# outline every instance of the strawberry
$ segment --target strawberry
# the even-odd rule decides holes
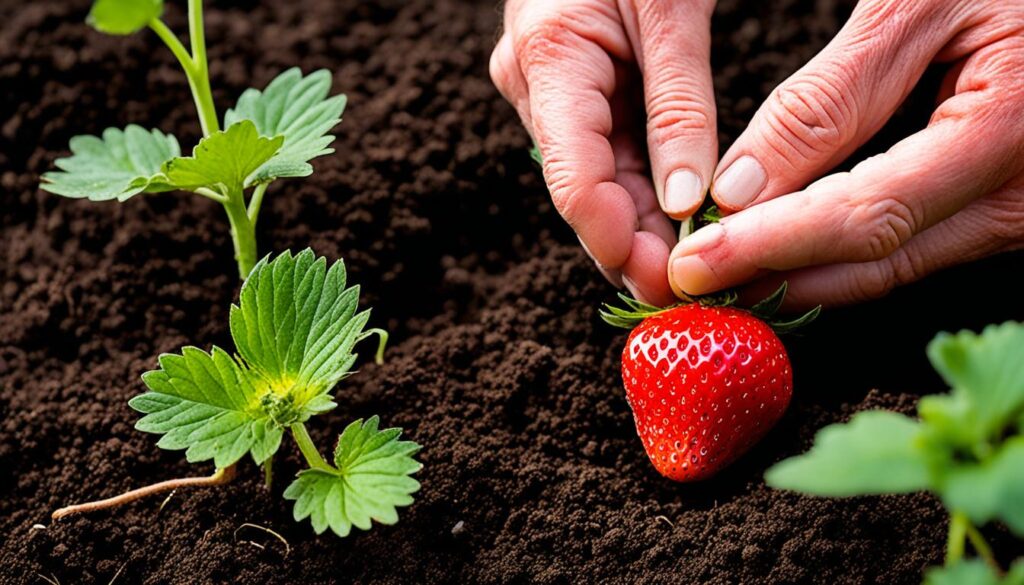
[[[639,437],[652,463],[663,476],[676,481],[696,481],[713,476],[756,444],[779,420],[787,408],[792,394],[792,367],[784,347],[776,332],[808,323],[817,316],[819,308],[791,323],[766,323],[780,305],[786,288],[784,284],[776,293],[749,311],[727,306],[709,306],[698,301],[662,310],[623,296],[631,311],[610,307],[601,315],[612,325],[631,327],[637,324],[628,339],[622,355],[622,376]],[[725,298],[726,305],[735,300],[734,296]]]

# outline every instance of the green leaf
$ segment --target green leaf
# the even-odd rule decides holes
[[[301,422],[311,415],[335,406],[326,393],[349,372],[356,359],[352,352],[356,343],[366,335],[363,330],[369,318],[369,310],[356,313],[359,287],[346,288],[345,264],[339,260],[328,268],[325,257],[316,258],[311,250],[307,249],[293,257],[290,252],[283,253],[271,262],[266,257],[255,266],[241,289],[239,305],[231,307],[230,316],[231,333],[239,352],[247,364],[267,381],[275,394],[294,408],[295,422]]]
[[[1002,585],[1002,581],[987,564],[979,559],[960,561],[950,566],[934,567],[927,570],[925,574],[924,585]]]
[[[980,463],[956,465],[947,471],[939,491],[948,509],[962,511],[978,526],[992,520],[1000,520],[1019,535],[1024,536],[1024,437],[1018,436],[1008,440],[993,456]]]
[[[128,125],[125,130],[110,127],[104,131],[102,137],[88,135],[74,136],[69,143],[72,156],[59,159],[54,164],[61,170],[43,174],[40,187],[44,190],[59,195],[75,198],[87,198],[94,201],[118,200],[123,201],[138,193],[166,191],[174,188],[167,184],[167,179],[161,172],[162,165],[167,161],[180,155],[179,145],[175,137],[155,129],[148,130],[136,125]]]
[[[218,468],[224,468],[236,462],[248,452],[258,464],[263,462],[278,449],[283,431],[261,407],[261,396],[267,394],[265,383],[253,376],[225,351],[215,346],[210,354],[194,347],[184,347],[181,355],[164,354],[159,357],[160,369],[143,374],[143,380],[150,391],[132,399],[128,404],[134,409],[145,414],[136,425],[137,430],[163,435],[158,443],[159,447],[171,450],[186,449],[187,461],[194,462],[212,459]]]
[[[782,461],[768,470],[765,476],[766,482],[773,487],[824,496],[850,496],[874,494],[905,493],[929,489],[930,479],[926,454],[916,445],[922,429],[920,423],[902,415],[885,411],[870,411],[856,414],[848,423],[831,425],[818,432],[812,449],[805,454]]]
[[[953,389],[952,394],[958,401],[957,414],[945,410],[944,416],[957,416],[950,422],[964,429],[970,429],[977,439],[991,438],[1000,435],[1008,424],[1015,423],[1024,409],[1024,324],[1008,322],[1001,325],[988,326],[980,335],[966,330],[956,334],[941,333],[929,344],[927,352],[932,364]]]
[[[147,26],[150,21],[161,16],[163,8],[163,0],[96,0],[93,5],[87,18],[87,24],[104,33],[114,35],[128,35],[136,32]]]
[[[164,164],[163,171],[173,185],[181,189],[211,188],[224,194],[242,190],[246,183],[246,179],[278,152],[284,140],[282,136],[270,138],[261,137],[252,121],[243,120],[223,130],[202,139],[194,149],[192,156],[172,159]]]
[[[378,430],[378,417],[374,416],[365,422],[358,420],[350,424],[340,436],[334,455],[336,470],[310,469],[300,472],[297,478],[284,492],[284,498],[295,501],[293,514],[297,522],[309,517],[317,535],[329,528],[340,537],[348,536],[353,525],[367,531],[371,526],[371,521],[393,525],[398,519],[396,507],[406,506],[414,502],[411,494],[419,490],[420,484],[410,476],[422,467],[412,456],[421,448],[415,442],[398,440],[402,430],[397,428]]]
[[[225,127],[243,120],[251,120],[262,136],[284,136],[284,142],[280,151],[250,178],[249,184],[267,182],[277,178],[309,176],[312,172],[311,159],[334,152],[329,146],[335,137],[327,133],[340,122],[347,98],[342,94],[328,98],[332,81],[330,72],[323,68],[304,77],[298,68],[291,68],[278,76],[262,91],[250,88],[243,93],[234,109],[229,109],[225,115]]]

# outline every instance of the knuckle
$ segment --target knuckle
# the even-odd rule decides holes
[[[654,143],[663,144],[710,129],[711,123],[707,105],[702,98],[695,93],[686,89],[675,88],[654,93],[648,101],[648,133]]]
[[[853,295],[850,301],[864,301],[877,299],[885,296],[897,286],[897,282],[892,264],[888,261],[865,264],[866,274],[852,274],[849,283],[849,289]]]
[[[855,112],[851,97],[853,93],[846,89],[847,84],[835,77],[825,74],[817,74],[813,77],[802,78],[781,86],[772,93],[766,106],[766,121],[774,137],[781,144],[779,149],[793,166],[799,166],[804,159],[819,159],[823,155],[828,155],[852,139],[855,134]]]
[[[884,261],[887,271],[890,275],[890,289],[917,281],[926,274],[926,264],[922,256],[908,248],[900,248]]]
[[[539,20],[527,26],[516,38],[513,43],[515,57],[525,65],[533,63],[553,60],[564,56],[571,48],[577,37],[568,20],[557,16],[551,16]]]
[[[553,205],[557,211],[570,225],[574,226],[579,214],[578,210],[581,199],[581,191],[576,184],[574,173],[561,167],[553,161],[545,164],[545,173],[550,191]]]
[[[507,63],[497,49],[492,54],[489,63],[489,75],[493,83],[502,94],[507,96],[512,86],[510,64]]]
[[[848,256],[854,261],[873,261],[888,258],[913,236],[921,222],[913,208],[905,203],[893,198],[886,198],[880,201],[860,205],[849,217],[846,225],[849,238],[845,238],[851,246]]]

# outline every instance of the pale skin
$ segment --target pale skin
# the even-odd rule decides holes
[[[872,299],[943,268],[1024,247],[1024,2],[1009,0],[861,0],[843,29],[820,53],[771,93],[739,138],[719,161],[709,60],[711,0],[507,0],[503,33],[489,63],[493,81],[518,112],[544,158],[544,175],[555,205],[609,281],[648,303],[667,306],[677,298],[737,288],[751,298],[767,295],[783,280],[789,282],[789,309],[848,304]],[[928,126],[846,172],[828,174],[883,126],[931,63],[951,64]],[[693,215],[709,194],[728,217],[678,240],[674,222]]]

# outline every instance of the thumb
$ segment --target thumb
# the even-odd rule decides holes
[[[716,117],[710,67],[710,18],[714,3],[710,0],[694,0],[674,2],[659,0],[633,0],[630,4],[633,9],[624,17],[643,77],[649,153],[654,187],[662,208],[671,218],[682,219],[690,216],[700,207],[708,188],[717,157]]]

